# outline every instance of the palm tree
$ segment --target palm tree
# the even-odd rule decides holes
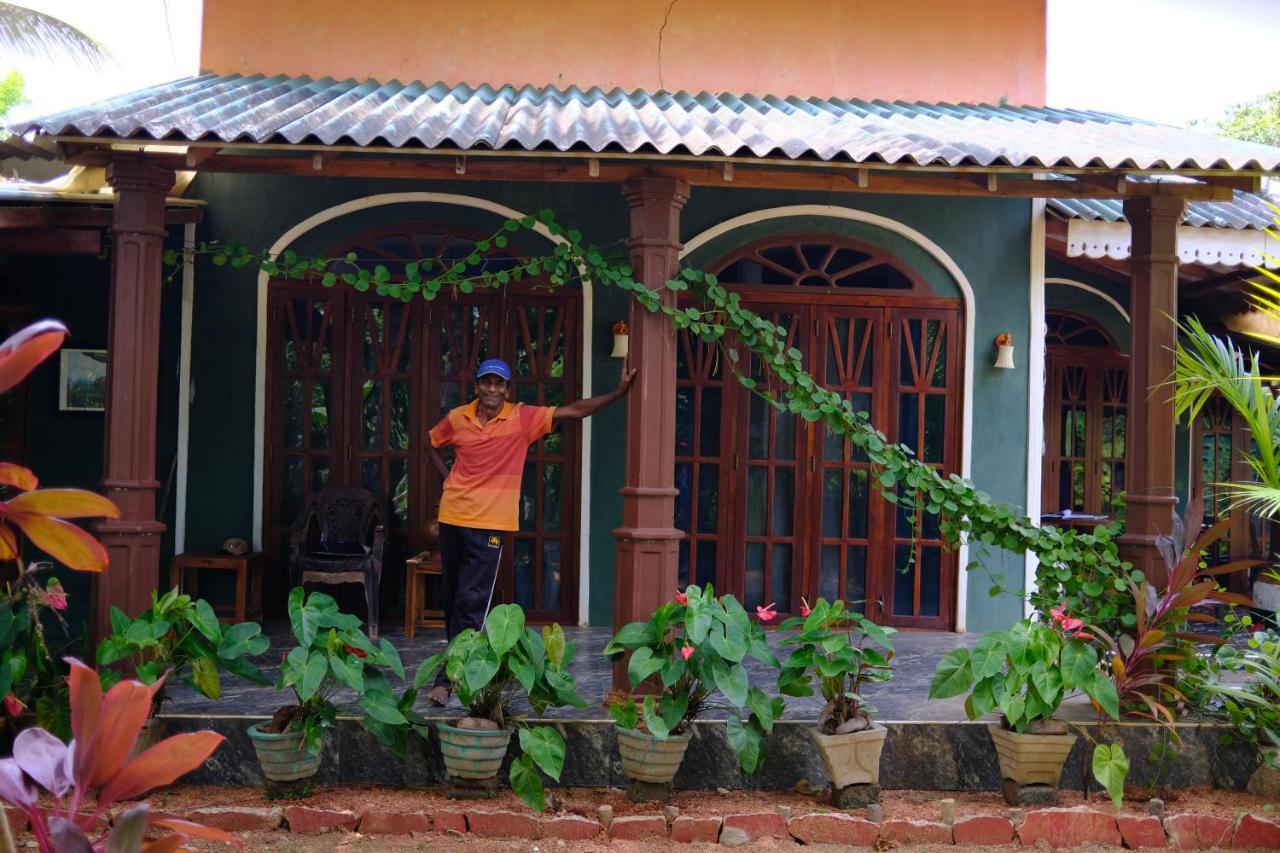
[[[107,58],[107,51],[98,41],[77,28],[55,17],[12,3],[0,2],[0,51],[13,52],[33,58],[69,57],[96,67]]]

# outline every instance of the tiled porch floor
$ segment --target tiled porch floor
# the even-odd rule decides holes
[[[866,699],[877,707],[877,719],[909,721],[947,721],[964,719],[962,700],[928,701],[927,694],[936,661],[951,649],[976,642],[979,635],[913,631],[896,634],[895,677],[890,683],[870,686],[865,692]],[[209,700],[184,683],[176,683],[169,689],[170,701],[163,713],[176,715],[267,716],[287,701],[271,689],[224,676],[222,699]],[[611,686],[610,664],[599,654],[612,635],[608,628],[568,628],[565,633],[576,643],[577,652],[571,667],[588,708],[550,711],[547,716],[583,719],[606,719],[603,701]],[[397,627],[383,632],[397,647],[410,679],[421,662],[445,646],[443,630],[420,629],[415,637],[407,639]],[[276,661],[294,642],[286,621],[268,623],[265,628],[273,643],[263,660]],[[816,698],[787,697],[787,718],[807,718],[813,716],[822,703]],[[774,679],[767,669],[749,657],[747,661],[752,684],[771,694],[775,692]],[[263,669],[273,680],[279,670],[274,664]],[[458,710],[457,699],[453,699],[445,713]],[[773,633],[770,641],[774,646],[781,635]]]

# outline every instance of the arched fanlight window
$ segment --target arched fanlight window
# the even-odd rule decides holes
[[[830,235],[785,235],[771,237],[747,246],[727,258],[714,272],[726,284],[775,286],[846,291],[855,290],[909,293],[931,293],[930,289],[916,273],[882,250],[856,240]]]

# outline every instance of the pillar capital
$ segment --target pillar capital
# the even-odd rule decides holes
[[[116,192],[144,192],[167,194],[174,186],[175,174],[172,169],[158,165],[141,154],[135,155],[117,155],[107,167],[106,176],[108,182]]]

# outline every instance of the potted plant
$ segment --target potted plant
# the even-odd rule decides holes
[[[39,576],[53,567],[49,562],[18,563],[18,574],[0,590],[0,750],[7,751],[18,731],[33,722],[61,737],[70,738],[64,669],[55,661],[57,654],[49,648],[44,625],[45,618],[50,615],[60,623],[64,635],[70,634],[61,613],[67,608],[67,596],[58,578],[51,576],[41,584]]]
[[[615,721],[623,772],[632,782],[629,793],[633,800],[670,797],[672,784],[689,742],[692,722],[711,709],[728,710],[727,736],[744,772],[753,774],[763,762],[765,739],[784,710],[784,700],[751,686],[743,662],[747,655],[777,670],[779,662],[767,643],[762,623],[774,619],[773,605],[755,608],[759,621],[753,622],[741,604],[730,594],[717,599],[710,584],[702,588],[692,586],[659,607],[648,621],[631,623],[619,630],[602,653],[613,660],[630,651],[627,673],[633,691],[648,683],[654,691],[642,696],[618,696],[610,700],[608,710]],[[743,707],[749,709],[745,721],[740,717]],[[718,693],[728,704],[715,700]]]
[[[308,594],[300,586],[291,590],[287,608],[296,645],[283,656],[276,690],[291,690],[297,701],[276,711],[269,722],[250,725],[248,731],[268,783],[291,783],[309,779],[318,771],[325,731],[336,723],[338,694],[348,688],[354,693],[363,726],[402,755],[410,732],[426,738],[427,721],[412,710],[417,690],[407,689],[398,698],[381,667],[388,667],[402,680],[405,674],[397,651],[385,637],[376,647],[361,630],[359,617],[341,612],[332,596],[319,592]]]
[[[456,791],[465,796],[490,796],[496,789],[496,779],[514,730],[519,732],[520,755],[510,764],[509,781],[516,794],[535,811],[543,811],[546,790],[538,770],[558,781],[564,766],[565,745],[562,735],[552,726],[528,726],[512,717],[511,708],[522,692],[530,707],[539,714],[549,707],[587,707],[576,691],[576,681],[567,669],[576,651],[559,624],[545,625],[540,633],[526,626],[524,611],[516,604],[503,604],[491,609],[481,630],[467,629],[456,635],[445,650],[423,661],[414,678],[415,690],[432,681],[442,666],[466,714],[454,724],[441,721],[436,724],[446,771],[454,781]]]
[[[785,620],[778,629],[792,632],[781,644],[795,649],[783,663],[778,680],[779,692],[793,696],[813,696],[812,682],[817,679],[821,696],[827,701],[818,716],[818,726],[810,730],[832,785],[832,800],[839,806],[849,802],[842,793],[852,786],[868,786],[856,790],[867,794],[855,803],[862,806],[878,797],[880,758],[887,731],[871,719],[876,709],[865,702],[861,694],[865,684],[889,682],[893,674],[891,663],[894,653],[889,636],[896,632],[893,628],[877,626],[840,600],[830,603],[820,597],[811,609],[805,606],[801,616]]]
[[[996,747],[1007,801],[1016,805],[1024,795],[1022,786],[1048,786],[1038,796],[1050,800],[1055,798],[1062,768],[1076,739],[1064,721],[1054,718],[1064,698],[1073,691],[1083,691],[1110,719],[1119,719],[1119,703],[1116,689],[1110,678],[1099,669],[1099,657],[1081,620],[1054,609],[1050,623],[1021,620],[1005,631],[994,631],[983,636],[971,651],[965,647],[948,652],[937,665],[929,695],[931,699],[949,698],[970,691],[964,706],[969,719],[974,720],[998,709],[1001,719],[988,727]]]
[[[183,594],[175,587],[161,596],[153,590],[151,607],[132,619],[113,606],[110,613],[112,632],[103,639],[96,652],[99,668],[126,661],[134,677],[146,685],[156,685],[149,716],[139,740],[139,750],[163,737],[163,727],[156,718],[166,697],[166,689],[172,678],[183,677],[204,696],[216,700],[221,697],[220,669],[264,686],[271,682],[250,659],[267,651],[269,642],[256,622],[237,623],[223,628],[208,602]],[[118,670],[99,669],[106,689],[121,679],[123,674]]]

